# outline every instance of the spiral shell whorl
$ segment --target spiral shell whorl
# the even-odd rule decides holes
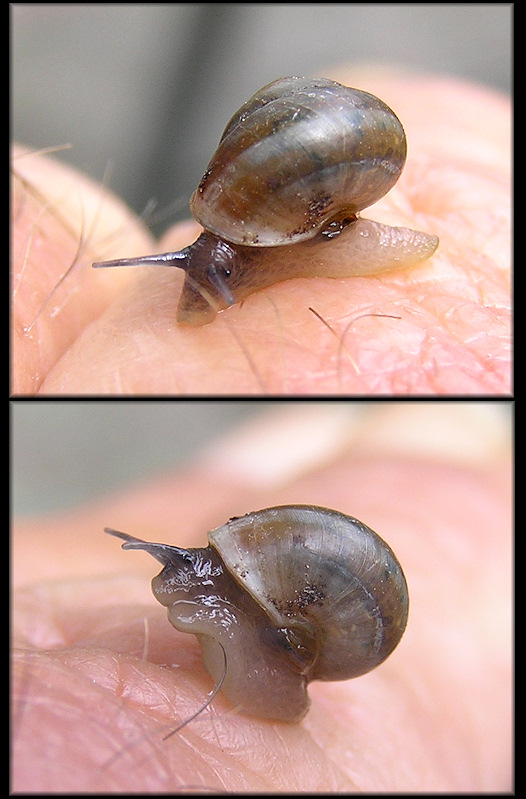
[[[192,213],[204,228],[234,243],[256,246],[277,246],[313,237],[332,219],[356,214],[382,197],[396,182],[405,163],[406,141],[402,125],[389,107],[373,95],[323,79],[287,78],[273,82],[255,94],[232,118],[226,128],[217,150],[191,200]]]
[[[300,637],[314,641],[313,661],[306,676],[308,681],[347,679],[368,672],[388,657],[398,643],[406,626],[408,609],[407,585],[401,568],[391,549],[376,533],[359,521],[338,512],[312,506],[281,506],[260,511],[231,521],[209,534],[210,544],[217,549],[231,574],[256,600],[278,627],[295,629]]]

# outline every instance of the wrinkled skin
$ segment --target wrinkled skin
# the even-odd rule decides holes
[[[63,515],[15,523],[13,533],[13,637],[12,790],[20,792],[174,792],[196,786],[202,790],[237,792],[505,792],[512,790],[511,593],[511,463],[509,429],[495,433],[493,421],[471,406],[433,405],[376,406],[369,419],[337,430],[338,449],[329,458],[323,445],[287,468],[263,458],[288,433],[288,453],[302,452],[306,430],[325,430],[334,408],[307,406],[281,409],[280,414],[230,434],[192,466]],[[200,716],[164,742],[163,736],[198,710],[211,688],[195,637],[175,632],[149,590],[153,562],[147,553],[125,552],[101,529],[110,522],[136,534],[185,546],[203,546],[207,530],[234,514],[291,501],[310,501],[359,516],[384,535],[402,562],[410,590],[409,624],[400,645],[383,665],[363,678],[337,683],[312,683],[312,709],[299,726],[241,717],[220,694]]]
[[[453,80],[382,72],[339,69],[329,77],[373,92],[393,108],[405,126],[409,145],[408,163],[395,189],[363,215],[386,224],[407,226],[440,236],[438,252],[423,265],[376,277],[294,279],[265,289],[219,315],[214,323],[196,330],[176,323],[176,309],[184,274],[175,269],[91,269],[91,262],[179,249],[195,239],[201,229],[192,222],[177,225],[155,244],[146,228],[104,189],[46,156],[29,155],[14,158],[13,245],[15,298],[13,308],[13,393],[49,393],[339,393],[493,393],[510,393],[510,100],[491,91]],[[73,262],[74,267],[35,319],[47,296]]]

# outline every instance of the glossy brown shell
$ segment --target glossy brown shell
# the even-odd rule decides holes
[[[401,123],[389,107],[373,95],[324,79],[290,77],[275,81],[259,91],[239,109],[227,125],[217,149],[190,203],[192,213],[205,229],[233,243],[260,246],[282,245],[314,237],[332,219],[353,215],[377,201],[395,184],[404,166],[406,155],[406,139]]]
[[[408,593],[404,574],[392,550],[375,532],[357,520],[333,510],[311,506],[292,505],[265,509],[232,520],[208,534],[210,543],[219,553],[228,570],[266,612],[277,628],[289,629],[296,634],[300,643],[307,648],[313,648],[310,667],[305,675],[308,681],[346,679],[364,674],[386,659],[399,642],[407,623]]]

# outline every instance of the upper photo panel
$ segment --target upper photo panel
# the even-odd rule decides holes
[[[11,248],[12,268],[10,396],[108,396],[509,397],[513,395],[511,268],[511,5],[286,5],[180,4],[155,6],[11,6],[13,53]]]

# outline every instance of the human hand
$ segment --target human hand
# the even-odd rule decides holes
[[[191,467],[57,517],[13,525],[13,668],[12,789],[16,792],[172,792],[196,786],[202,790],[237,792],[501,792],[511,788],[511,478],[509,429],[484,406],[404,404],[374,406],[362,420],[349,405],[289,407],[219,441]],[[391,545],[406,573],[410,595],[409,624],[400,645],[380,668],[354,681],[310,684],[311,710],[298,726],[239,716],[220,693],[201,715],[165,742],[162,737],[202,706],[211,687],[195,637],[175,632],[148,587],[157,569],[147,553],[125,552],[101,530],[110,524],[137,536],[188,547],[205,545],[205,531],[247,511],[288,503],[314,503],[354,515],[376,530]]]
[[[494,92],[450,79],[342,68],[330,77],[377,94],[393,108],[405,126],[410,150],[403,175],[393,190],[364,215],[383,223],[416,228],[440,236],[438,253],[419,266],[379,276],[336,280],[322,278],[287,281],[260,292],[222,313],[213,323],[197,330],[176,323],[176,308],[184,274],[174,269],[91,270],[91,262],[179,249],[192,241],[200,230],[194,222],[178,224],[155,245],[144,225],[103,189],[47,158],[26,156],[14,160],[15,173],[26,182],[16,188],[14,233],[15,285],[13,351],[13,393],[172,393],[177,394],[220,393],[396,393],[510,393],[510,206],[509,101]],[[76,266],[47,300],[49,294],[73,262]]]

